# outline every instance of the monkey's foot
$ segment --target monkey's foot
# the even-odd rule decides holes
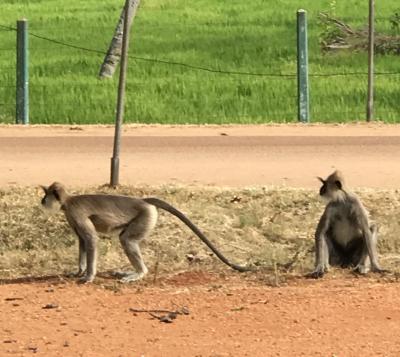
[[[127,283],[135,281],[142,279],[145,275],[145,273],[143,272],[139,273],[135,272],[126,272],[128,273],[124,273],[123,277],[120,280],[121,283]]]
[[[371,268],[371,271],[375,273],[385,274],[386,273],[391,273],[391,271],[387,269],[377,268]]]
[[[318,270],[316,270],[312,272],[305,275],[306,278],[313,279],[318,279],[323,277],[324,275],[324,271]]]
[[[86,274],[86,270],[79,270],[79,271],[75,273],[73,272],[67,274],[68,279],[69,278],[72,278],[81,277]]]
[[[115,271],[114,271],[110,274],[114,277],[119,279],[123,278],[132,273],[132,272]]]
[[[81,284],[85,284],[93,282],[94,278],[94,276],[85,276],[87,275],[84,276],[79,279],[78,278],[78,283]]]

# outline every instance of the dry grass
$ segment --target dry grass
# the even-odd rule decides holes
[[[302,274],[313,267],[313,237],[315,226],[324,207],[314,191],[301,189],[264,187],[237,189],[191,186],[163,186],[159,187],[120,187],[118,193],[141,197],[156,196],[166,200],[187,214],[225,254],[230,259],[238,263],[262,266],[276,278],[277,274]],[[37,188],[12,187],[0,190],[0,278],[15,278],[25,276],[37,276],[75,271],[77,263],[77,240],[68,227],[61,212],[48,218],[40,208],[41,191]],[[215,258],[201,242],[180,221],[161,211],[158,225],[148,242],[143,244],[143,252],[151,273],[163,274],[174,271],[197,269],[222,271],[227,268]],[[396,271],[399,259],[400,242],[397,238],[400,228],[398,217],[400,217],[399,192],[392,190],[357,190],[359,195],[380,227],[380,239],[379,248],[383,265]],[[119,247],[118,239],[103,236],[100,243],[99,271],[129,269],[129,263]],[[91,187],[83,189],[71,189],[72,193],[95,192],[117,192],[106,188]],[[191,263],[187,258],[188,253],[199,259]]]

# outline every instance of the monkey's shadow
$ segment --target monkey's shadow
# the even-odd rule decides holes
[[[53,284],[78,283],[79,278],[71,276],[71,274],[60,274],[33,276],[28,276],[15,278],[5,279],[0,279],[0,285],[22,284],[47,283]],[[96,275],[99,278],[107,280],[114,280],[118,281],[115,276],[115,271],[104,271],[106,272],[101,272]]]

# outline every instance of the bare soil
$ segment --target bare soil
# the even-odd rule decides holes
[[[12,283],[0,286],[0,356],[7,356],[206,356],[399,356],[400,352],[400,307],[399,283],[383,283],[377,277],[361,278],[328,278],[318,281],[312,281],[299,278],[292,280],[288,286],[268,287],[260,280],[235,274],[219,275],[201,272],[183,272],[149,285],[136,285],[122,286],[109,283],[83,286],[55,278],[40,282],[22,283]],[[162,322],[145,312],[133,312],[129,310],[181,310],[185,306],[189,315],[180,314],[170,323]],[[158,317],[167,313],[155,312]]]
[[[0,279],[0,356],[313,356],[400,356],[400,288],[396,275],[387,278],[371,274],[367,277],[355,277],[350,272],[341,273],[333,272],[320,281],[308,280],[298,276],[272,287],[271,277],[261,274],[237,274],[227,270],[218,274],[199,270],[159,277],[154,281],[149,277],[139,284],[121,285],[112,279],[99,278],[93,285],[81,285],[62,277],[37,277],[33,279]],[[400,126],[375,124],[371,125],[302,126],[188,127],[129,126],[125,128],[121,157],[121,181],[128,184],[195,183],[226,186],[281,185],[318,188],[314,176],[324,176],[339,167],[346,174],[350,186],[399,188]],[[0,186],[47,184],[58,179],[69,185],[96,185],[108,182],[113,129],[109,127],[31,127],[1,126],[0,131]],[[145,312],[133,312],[129,309],[176,310],[184,306],[190,311],[188,315],[180,314],[170,323],[162,322]]]

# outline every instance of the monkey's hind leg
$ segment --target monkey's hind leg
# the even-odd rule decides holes
[[[361,257],[355,269],[355,271],[361,274],[366,274],[370,271],[371,265],[371,263],[366,243],[364,243],[362,252]],[[372,244],[374,248],[375,252],[378,240],[378,231],[377,227],[374,223],[370,228],[372,239]]]
[[[131,264],[136,271],[127,272],[118,275],[122,276],[121,282],[126,283],[142,279],[147,274],[148,270],[143,260],[139,246],[139,242],[145,239],[150,234],[151,230],[155,227],[158,215],[155,207],[151,205],[146,206],[131,222],[121,233],[119,237],[122,246]]]

